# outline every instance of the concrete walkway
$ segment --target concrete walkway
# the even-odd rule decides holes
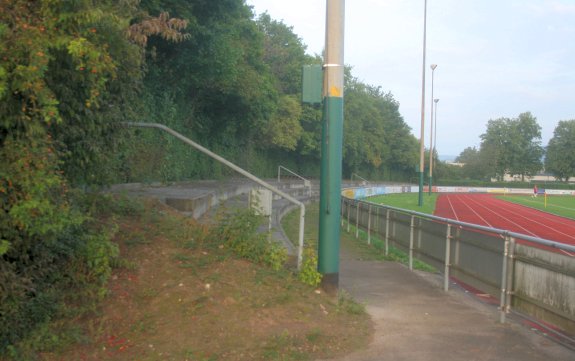
[[[358,301],[364,303],[375,324],[375,336],[369,348],[333,361],[417,361],[464,360],[575,361],[575,351],[570,350],[516,322],[499,323],[497,309],[478,300],[461,290],[443,291],[441,278],[437,275],[417,271],[413,272],[399,263],[363,260],[357,252],[342,244],[340,271],[340,288],[348,292]]]

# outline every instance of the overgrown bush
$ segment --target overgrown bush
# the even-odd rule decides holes
[[[58,318],[64,313],[78,314],[91,308],[104,294],[104,286],[111,271],[110,259],[117,254],[117,248],[110,240],[114,229],[104,229],[93,224],[85,208],[74,201],[67,189],[66,182],[58,171],[56,156],[48,138],[31,140],[22,138],[16,141],[10,137],[4,140],[4,145],[0,150],[0,200],[2,216],[0,220],[0,238],[3,246],[0,253],[0,355],[9,354],[18,359],[29,359],[21,342],[32,337],[42,339],[41,331],[45,332],[45,336],[53,334],[49,326],[50,321]]]
[[[298,277],[302,282],[311,286],[316,287],[321,283],[322,277],[321,273],[318,272],[318,262],[317,253],[315,249],[311,247],[306,247],[304,250],[302,264]]]
[[[214,227],[212,238],[216,240],[239,256],[258,264],[266,265],[275,270],[281,269],[287,260],[287,252],[282,246],[268,239],[268,235],[264,233],[258,233],[258,229],[262,223],[262,218],[257,216],[252,209],[239,211],[230,216],[223,217],[218,226]]]

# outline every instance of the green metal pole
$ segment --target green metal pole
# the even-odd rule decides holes
[[[430,105],[431,103],[430,126],[430,137],[429,172],[429,184],[428,195],[431,196],[432,192],[433,166],[433,161],[434,143],[433,139],[434,129],[433,113],[434,109],[434,101],[433,103],[434,97],[434,71],[438,65],[433,63],[430,67],[432,71],[431,94],[431,100]]]
[[[339,261],[340,239],[341,198],[342,156],[343,132],[344,52],[343,53],[345,0],[327,0],[326,42],[323,93],[324,101],[321,160],[320,201],[318,255],[318,271],[323,275],[322,282],[322,288],[329,293],[335,293],[339,286]]]
[[[425,0],[424,11],[424,21],[423,44],[423,50],[422,85],[421,112],[421,121],[420,144],[420,153],[419,176],[419,181],[418,204],[420,207],[423,206],[423,195],[424,173],[424,140],[425,100],[425,80],[426,48],[426,24],[427,4],[427,0]]]

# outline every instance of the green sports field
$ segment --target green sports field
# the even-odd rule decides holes
[[[547,203],[545,206],[545,198],[542,194],[535,198],[525,195],[507,195],[496,197],[503,200],[533,208],[546,212],[573,219],[575,219],[575,196],[547,196]],[[433,214],[438,193],[430,195],[424,193],[424,202],[423,207],[418,206],[418,193],[403,193],[401,194],[389,194],[377,196],[369,198],[370,202],[387,205],[394,207],[415,211],[428,214]]]
[[[507,195],[497,197],[503,200],[533,208],[568,218],[575,219],[575,196],[561,196],[557,195],[551,196],[547,196],[547,201],[545,205],[545,196],[541,195],[535,198],[531,196],[521,195]]]
[[[387,205],[393,207],[429,214],[433,214],[435,207],[437,196],[436,192],[429,195],[426,192],[423,196],[423,206],[418,206],[418,193],[403,193],[399,194],[389,194],[371,197],[367,200],[374,203]]]

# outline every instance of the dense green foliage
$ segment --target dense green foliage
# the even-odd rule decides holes
[[[142,47],[129,38],[130,22],[137,14],[136,2],[132,1],[0,1],[0,198],[1,208],[0,230],[0,354],[7,353],[15,358],[30,359],[18,353],[17,344],[25,340],[48,347],[54,339],[48,322],[63,315],[74,316],[91,307],[104,295],[105,285],[111,269],[110,263],[117,253],[117,247],[109,240],[114,230],[93,223],[89,209],[69,194],[69,184],[92,184],[106,179],[109,161],[115,159],[114,148],[117,123],[123,116],[125,102],[134,95],[135,86],[142,74]],[[164,18],[149,19],[152,23],[169,22]],[[169,29],[179,28],[184,24],[176,20]],[[152,30],[145,34],[159,34],[161,30]],[[136,28],[131,35],[139,34]]]
[[[568,121],[560,121],[554,131],[554,137],[550,140],[546,150],[545,167],[547,171],[551,173],[560,180],[568,181],[570,177],[575,176],[575,152],[573,151],[575,148],[575,120],[570,120]]]
[[[481,135],[481,141],[480,149],[466,148],[458,157],[457,161],[465,164],[463,171],[464,175],[471,179],[484,179],[495,178],[501,181],[507,173],[519,177],[523,181],[527,175],[531,177],[543,169],[542,159],[545,151],[541,145],[541,128],[536,119],[531,113],[526,112],[513,119],[503,118],[488,121],[486,132]]]
[[[346,89],[344,115],[344,147],[343,151],[344,163],[344,173],[351,177],[351,173],[360,173],[371,179],[403,179],[414,170],[414,166],[418,161],[418,140],[410,133],[410,129],[403,120],[399,112],[399,105],[390,93],[383,93],[380,87],[369,86],[352,77],[348,69],[345,84]]]
[[[251,13],[241,6],[222,7],[219,16],[209,16],[201,10],[202,17],[185,7],[145,1],[141,4],[151,11],[167,11],[176,16],[183,16],[194,27],[187,29],[191,36],[180,45],[150,40],[146,60],[148,70],[144,79],[146,97],[145,114],[141,120],[166,124],[259,176],[274,176],[279,163],[297,172],[312,177],[319,176],[321,121],[321,107],[301,104],[302,65],[322,63],[320,57],[305,54],[306,47],[287,25],[272,19],[266,13],[254,20]],[[388,171],[386,177],[390,179],[408,179],[416,159],[417,143],[398,111],[399,106],[392,96],[358,81],[348,71],[346,78],[348,93],[346,100],[346,128],[344,140],[344,177],[350,177],[352,172],[360,171],[367,175],[381,178],[386,170],[395,170],[395,175]],[[219,177],[229,174],[227,170],[180,144],[152,131],[138,131],[132,138],[130,151],[126,154],[121,181],[158,180],[162,181],[206,177]],[[378,139],[371,131],[375,128],[386,137]],[[370,161],[357,160],[369,152]],[[357,139],[369,138],[374,141],[362,142]],[[143,135],[146,144],[137,144]],[[369,108],[374,109],[371,113],[364,111]],[[204,9],[203,5],[194,7]]]
[[[254,211],[250,209],[236,212],[231,218],[228,214],[219,220],[219,227],[214,230],[212,237],[219,240],[223,246],[231,250],[237,255],[258,264],[266,265],[275,270],[280,270],[285,264],[287,260],[287,251],[280,244],[270,241],[267,234],[258,233],[258,229],[264,222],[263,218],[257,216]]]

